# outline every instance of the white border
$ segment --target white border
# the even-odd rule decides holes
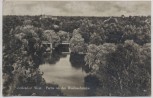
[[[153,1],[151,0],[3,0],[6,1]]]
[[[2,2],[5,1],[75,1],[73,0],[2,0],[4,1],[0,0],[0,97],[4,97],[2,95]],[[152,83],[153,79],[152,78],[153,74],[152,70],[153,72],[153,68],[151,65],[151,92],[152,90],[151,95],[150,97],[139,97],[141,96],[137,97],[133,97],[136,98],[152,98],[153,87]],[[153,5],[153,3],[152,0],[95,0],[98,1],[151,1],[151,5],[152,5]],[[153,38],[152,40],[153,34],[152,35],[153,28],[153,24],[152,26],[153,22],[153,17],[151,17],[151,51],[152,51],[153,51],[153,45],[152,47]],[[30,97],[24,97],[18,96],[20,97],[14,96],[16,97],[6,97],[9,98],[35,98],[39,97],[39,98],[43,98],[45,97],[41,97],[38,96],[34,97],[28,96]],[[124,97],[107,97],[105,95],[104,97],[102,96],[102,98],[123,98]],[[95,1],[93,0],[74,0],[77,1]],[[151,62],[152,60],[153,62],[153,57],[152,59],[153,53],[151,52]],[[151,6],[151,16],[153,15],[152,11],[153,7]],[[64,98],[62,97],[56,97],[52,96],[54,97],[51,96],[53,98]],[[71,97],[63,97],[66,98],[73,98]],[[94,97],[87,96],[87,97],[94,98]],[[125,97],[124,98],[132,98],[130,97]],[[101,97],[97,96],[95,97],[101,98]],[[85,97],[79,97],[81,98],[85,98]],[[50,98],[50,96],[48,97],[46,98]],[[78,97],[73,97],[76,98]],[[151,63],[152,66],[152,62]]]
[[[0,96],[2,96],[2,0],[0,0]]]

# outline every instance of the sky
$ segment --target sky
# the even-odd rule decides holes
[[[135,16],[142,15],[144,16],[151,15],[151,2],[149,1],[15,1],[7,0],[3,2],[3,15],[44,15],[63,16],[119,16],[123,15],[128,16],[130,15]]]

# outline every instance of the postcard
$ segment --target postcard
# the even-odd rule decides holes
[[[151,1],[66,1],[22,0],[3,0],[3,29],[2,36],[3,34],[2,59],[2,95],[5,96],[67,96],[76,97],[99,96],[117,96],[124,97],[131,96],[129,97],[138,96],[151,96]]]

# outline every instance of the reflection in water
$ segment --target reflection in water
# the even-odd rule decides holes
[[[44,58],[45,63],[39,66],[40,70],[45,73],[44,74],[43,77],[47,83],[51,83],[53,82],[57,84],[61,87],[66,87],[67,89],[68,85],[70,87],[85,87],[84,84],[84,78],[86,75],[86,74],[82,69],[82,67],[84,63],[84,56],[73,54],[63,54],[60,52],[58,51],[61,49],[55,49],[51,55],[49,57],[49,54],[45,57]],[[65,95],[72,96],[85,96],[86,94],[86,90],[62,90]],[[54,65],[55,66],[50,66],[50,65]]]
[[[44,53],[43,58],[43,62],[45,63],[54,64],[60,60],[60,53],[57,51],[53,51],[51,55],[51,53]]]
[[[60,58],[66,57],[67,55],[68,54],[63,54],[62,52],[62,48],[58,47],[56,48],[53,50],[52,49],[52,53],[44,53],[43,57],[43,61],[44,63],[55,64],[60,60]]]
[[[89,75],[85,76],[84,80],[85,78],[85,86],[90,88],[91,89],[87,91],[87,95],[90,96],[96,96],[96,90],[99,85],[99,81],[97,77],[94,75]]]
[[[70,60],[71,66],[77,69],[83,68],[84,64],[85,66],[84,56],[86,55],[82,54],[71,53],[70,56]]]

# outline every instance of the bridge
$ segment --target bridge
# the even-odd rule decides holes
[[[71,53],[70,46],[69,48],[70,43],[65,41],[62,42],[56,47],[60,48],[61,52],[64,54],[70,54]],[[46,51],[47,52],[53,53],[51,52],[56,48],[53,43],[44,41],[42,42],[43,46],[47,48]],[[88,53],[80,52],[77,54],[86,54]]]
[[[55,48],[54,44],[50,42],[46,41],[44,41],[43,40],[42,45],[47,48],[46,51],[47,52],[51,52],[52,54],[52,50],[56,49]],[[67,46],[68,48],[70,43],[66,41],[64,41],[62,42],[57,46],[63,45]],[[69,47],[69,52],[61,52],[64,53],[70,53],[70,49]]]

